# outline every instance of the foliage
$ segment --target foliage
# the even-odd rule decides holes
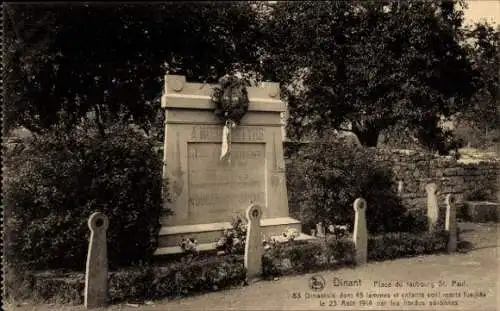
[[[141,303],[145,300],[183,297],[196,293],[216,291],[233,286],[245,285],[246,275],[242,256],[228,256],[197,257],[188,263],[181,261],[159,266],[143,265],[112,271],[109,276],[109,301],[113,303],[124,301]],[[354,243],[347,239],[328,239],[325,243],[319,242],[294,241],[277,245],[265,251],[262,260],[262,272],[265,279],[287,274],[305,273],[323,269],[333,269],[345,266],[354,265],[355,251]],[[368,256],[369,260],[384,260],[399,257],[440,252],[446,249],[447,234],[442,232],[431,234],[393,233],[369,237]],[[43,273],[30,274],[26,279],[32,297],[41,302],[69,302],[75,304],[81,304],[83,300],[84,275],[80,273],[69,273],[54,271]]]
[[[257,11],[247,2],[233,2],[229,3],[207,2],[195,4],[180,2],[157,4],[65,4],[54,6],[26,4],[10,4],[5,6],[5,57],[6,113],[6,127],[11,128],[21,125],[34,132],[41,132],[48,128],[56,128],[65,131],[92,115],[102,134],[107,126],[117,120],[136,123],[148,132],[159,107],[159,100],[165,69],[171,74],[185,74],[188,80],[212,82],[235,67],[247,71],[259,66],[258,57],[261,50],[256,47],[260,34],[257,25]]]
[[[498,124],[500,124],[500,98],[498,90],[500,89],[500,82],[498,78],[498,74],[500,70],[500,26],[495,27],[485,22],[481,22],[474,25],[466,32],[468,56],[472,63],[473,68],[479,72],[479,79],[475,81],[476,91],[471,99],[471,105],[459,115],[461,123],[466,123],[472,130],[476,130],[480,132],[479,137],[467,140],[477,146],[475,147],[484,147],[500,141],[500,131],[498,131]]]
[[[428,218],[423,210],[419,209],[419,210],[406,211],[399,219],[394,220],[398,225],[401,232],[405,232],[415,234],[421,233],[428,230]]]
[[[233,220],[231,229],[226,229],[220,239],[218,240],[216,248],[218,251],[222,251],[226,254],[238,254],[243,255],[245,251],[246,240],[247,234],[248,224],[239,217],[237,217]],[[282,233],[282,238],[286,239],[286,241],[293,241],[301,234],[294,228],[287,228],[287,230]],[[271,238],[263,241],[264,249],[268,249],[274,247],[279,244],[272,236]]]
[[[158,220],[162,211],[162,163],[153,150],[153,143],[127,126],[114,125],[104,140],[96,131],[75,130],[64,135],[51,133],[34,137],[10,150],[6,160],[4,203],[9,221],[7,225],[10,234],[7,257],[9,262],[28,265],[32,269],[58,268],[69,267],[84,270],[89,238],[88,217],[97,210],[108,216],[110,224],[107,232],[109,261],[111,266],[126,264],[149,259],[156,247],[156,240],[159,228]]]
[[[286,274],[305,273],[321,269],[326,269],[353,264],[354,245],[351,241],[342,239],[336,240],[330,240],[325,244],[300,241],[294,241],[276,245],[265,252],[262,259],[263,269],[263,277],[268,278]]]
[[[377,148],[396,149],[419,150],[423,150],[422,146],[418,140],[416,131],[408,129],[400,124],[396,124],[396,125],[381,131],[378,143]]]
[[[181,262],[174,262],[164,266],[141,265],[109,272],[108,289],[108,299],[109,303],[130,302],[144,302],[144,300],[174,298],[205,292],[215,291],[244,283],[246,276],[246,271],[241,257],[219,256],[207,258],[199,258],[192,261],[188,264]],[[83,290],[85,282],[85,277],[83,273],[67,273],[56,271],[50,271],[43,273],[33,273],[26,279],[33,299],[38,302],[55,302],[77,304],[83,304]]]
[[[290,115],[287,134],[291,139],[299,139],[309,132],[317,132],[320,136],[324,130],[334,128],[352,130],[364,146],[375,146],[380,132],[398,123],[410,128],[423,129],[430,123],[438,122],[440,114],[448,117],[465,108],[468,99],[474,92],[473,80],[476,74],[467,58],[466,50],[460,44],[463,37],[463,13],[459,6],[454,6],[455,1],[362,1],[315,2],[311,1],[289,2],[279,2],[275,4],[265,26],[270,36],[267,48],[269,52],[264,59],[265,75],[284,83],[282,94],[287,99]],[[346,122],[352,124],[351,129],[345,127]]]
[[[232,223],[232,228],[224,230],[223,236],[218,240],[217,245],[217,250],[222,251],[227,254],[244,254],[245,248],[246,239],[247,231],[247,224],[240,217],[236,217]]]
[[[333,238],[335,239],[327,239],[326,244],[326,254],[330,262],[333,260],[337,263],[341,265],[350,265],[354,264],[355,252],[355,247],[353,242],[349,239],[339,239]]]
[[[448,233],[443,231],[432,233],[427,232],[418,234],[406,233],[404,232],[392,233],[376,236],[369,236],[368,241],[368,260],[378,261],[418,255],[428,254],[445,251],[448,243]]]
[[[183,251],[189,254],[196,255],[199,253],[198,245],[197,240],[196,240],[192,238],[183,238],[179,243],[179,245]]]
[[[37,277],[31,277],[33,298],[34,301],[45,301],[53,297],[55,298],[53,302],[60,304],[78,304],[82,299],[82,294],[84,291],[85,286],[85,281],[82,275],[69,276],[68,278],[53,278],[49,275],[44,275]]]
[[[210,291],[215,291],[227,287],[235,285],[240,285],[244,282],[246,275],[246,271],[241,260],[235,257],[214,257],[197,260],[193,260],[189,264],[179,263],[175,263],[165,266],[148,267],[135,271],[136,278],[131,278],[131,271],[116,272],[110,278],[110,300],[116,302],[133,299],[152,299],[181,297],[195,293],[200,293]]]
[[[84,121],[96,123],[101,134],[117,119],[133,123],[162,140],[162,114],[159,108],[159,97],[164,73],[183,74],[190,80],[213,82],[234,69],[252,73],[253,78],[279,81],[284,86],[282,96],[289,102],[290,114],[288,137],[300,138],[304,133],[332,128],[343,128],[348,121],[363,145],[374,146],[380,132],[400,122],[402,126],[424,131],[419,136],[430,149],[437,148],[446,153],[449,138],[436,124],[439,115],[450,116],[461,110],[479,120],[488,119],[488,124],[496,124],[497,115],[492,112],[497,104],[498,31],[483,23],[466,32],[463,26],[462,0],[424,1],[335,1],[333,2],[281,1],[274,4],[254,1],[224,3],[206,2],[195,5],[188,3],[102,5],[84,4],[51,6],[12,4],[5,6],[5,75],[3,80],[6,86],[5,129],[21,125],[38,134],[51,127],[64,131]],[[471,45],[461,44],[466,38],[473,38]],[[468,100],[474,92],[473,101]]]
[[[432,151],[437,151],[441,155],[458,154],[458,149],[464,146],[464,141],[454,135],[453,130],[440,126],[440,122],[439,118],[429,118],[421,122],[422,127],[418,130],[417,135],[419,141],[424,142],[424,146],[428,149]]]
[[[461,119],[463,120],[458,121],[454,130],[453,131],[454,136],[463,141],[466,146],[483,150],[488,150],[494,149],[496,144],[497,146],[500,142],[500,129],[493,127],[486,127],[487,122],[483,123],[465,120]],[[495,115],[494,110],[490,110],[488,113],[491,115]],[[464,119],[471,118],[475,115],[468,116],[470,117],[465,116]]]
[[[485,189],[477,189],[472,192],[473,193],[468,194],[466,198],[465,197],[465,201],[484,201],[491,200],[494,195],[489,191]]]
[[[354,220],[353,203],[357,197],[361,197],[367,200],[367,225],[370,233],[383,232],[404,231],[397,220],[404,216],[405,210],[394,189],[392,171],[381,163],[374,161],[376,157],[375,150],[354,146],[346,146],[341,139],[333,139],[329,142],[304,144],[302,148],[290,157],[290,164],[287,168],[287,180],[291,204],[291,212],[302,221],[305,227],[314,228],[315,224],[319,222],[335,224],[352,224]]]

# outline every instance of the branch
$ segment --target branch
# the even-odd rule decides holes
[[[14,44],[16,44],[16,41],[21,40],[21,36],[18,27],[17,28],[18,24],[15,21],[14,17],[13,16],[12,8],[8,5],[6,5],[5,8],[5,10],[11,22],[12,28],[16,37],[14,40]],[[21,46],[21,44],[18,44],[18,46]]]
[[[100,107],[98,103],[97,102],[94,106],[96,114],[95,117],[96,124],[100,135],[103,137],[105,136],[105,132],[104,125],[102,119],[101,111]]]
[[[339,125],[338,130],[343,131],[349,132],[353,132],[353,130],[351,129],[345,128],[340,126]]]

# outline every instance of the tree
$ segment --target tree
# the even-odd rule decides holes
[[[476,82],[476,91],[471,99],[471,105],[461,115],[462,120],[470,123],[475,128],[479,129],[483,134],[485,139],[488,135],[488,133],[498,129],[498,124],[500,124],[500,96],[499,92],[500,88],[500,84],[498,76],[500,72],[500,26],[495,27],[486,22],[484,23],[477,23],[468,30],[466,34],[469,57],[472,63],[473,68],[479,72],[479,78]],[[499,137],[497,131],[496,136],[497,142]]]
[[[6,70],[7,104],[6,127],[11,128],[21,125],[36,133],[55,128],[65,131],[91,116],[104,136],[106,127],[118,119],[133,122],[147,131],[157,114],[165,69],[174,74],[184,74],[190,79],[212,82],[236,65],[246,69],[258,66],[258,49],[253,47],[259,37],[259,30],[255,23],[257,12],[248,2],[219,3],[209,2],[196,4],[175,2],[163,4],[92,4],[63,4],[50,6],[42,5],[8,4],[4,10],[6,17]]]
[[[421,129],[423,123],[438,122],[440,115],[449,116],[462,109],[474,90],[473,80],[474,73],[466,57],[466,51],[460,44],[461,35],[462,11],[454,7],[460,3],[448,1],[350,1],[318,2],[307,1],[303,2],[280,2],[273,6],[265,27],[273,36],[267,45],[269,53],[265,60],[266,77],[277,79],[289,87],[282,90],[288,102],[290,115],[287,136],[298,139],[310,131],[321,135],[327,128],[344,129],[342,124],[349,123],[362,144],[366,146],[375,146],[380,132],[398,123],[411,128]]]
[[[63,134],[52,132],[35,136],[8,150],[6,159],[4,203],[6,215],[6,227],[7,259],[9,264],[30,269],[63,268],[75,268],[79,270],[84,269],[87,251],[89,230],[87,223],[88,217],[96,211],[102,212],[109,218],[110,224],[107,235],[109,263],[111,267],[136,263],[142,260],[150,260],[157,246],[157,236],[161,226],[158,221],[161,214],[170,215],[171,211],[162,209],[162,189],[165,184],[161,174],[162,162],[154,150],[154,142],[131,129],[128,125],[119,124],[107,129],[113,133],[102,138],[97,132],[74,130]]]

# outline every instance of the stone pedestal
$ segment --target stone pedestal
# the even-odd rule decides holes
[[[108,227],[108,219],[103,213],[93,213],[88,220],[88,225],[91,232],[86,267],[85,289],[84,296],[84,305],[87,309],[107,306],[108,261],[107,256],[107,250],[106,231]]]
[[[354,203],[355,219],[353,233],[353,241],[355,245],[355,252],[356,250],[355,258],[356,264],[360,265],[367,262],[367,256],[368,252],[367,248],[368,244],[368,234],[366,220],[366,209],[367,205],[365,200],[361,198],[357,198]]]
[[[500,203],[484,201],[465,201],[463,207],[464,211],[463,212],[465,220],[468,221],[480,223],[493,222],[500,222]]]
[[[428,228],[429,232],[436,230],[438,220],[439,216],[439,210],[437,194],[438,188],[437,190],[437,185],[434,183],[430,183],[425,186],[425,189],[427,193],[427,208]]]
[[[263,247],[260,224],[260,219],[262,215],[262,211],[259,205],[251,205],[246,212],[246,218],[248,222],[248,226],[246,238],[244,261],[244,264],[247,271],[247,279],[250,281],[254,280],[260,277],[262,273],[262,263]]]
[[[162,99],[162,106],[165,110],[164,177],[169,178],[169,191],[171,202],[166,202],[175,214],[161,221],[162,226],[159,237],[158,255],[174,253],[181,251],[177,244],[182,238],[192,237],[197,240],[201,251],[215,248],[215,244],[225,229],[230,228],[230,223],[236,215],[244,219],[245,210],[251,203],[262,207],[261,229],[263,238],[279,235],[289,227],[302,231],[300,222],[289,217],[280,115],[285,109],[285,105],[279,98],[279,85],[275,83],[265,83],[259,87],[247,87],[250,102],[248,111],[239,124],[232,132],[231,161],[220,160],[223,124],[214,114],[214,107],[210,100],[214,85],[195,83],[187,83],[184,76],[168,75],[166,79],[166,92]]]
[[[456,199],[452,194],[448,194],[446,198],[446,208],[445,225],[445,229],[449,234],[449,238],[447,246],[447,252],[455,252],[457,248],[457,234],[458,226],[457,228],[456,209]]]

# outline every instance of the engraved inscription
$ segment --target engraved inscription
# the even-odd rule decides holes
[[[189,194],[189,212],[192,217],[199,218],[205,222],[210,221],[222,221],[232,217],[237,213],[245,210],[250,202],[265,205],[265,143],[232,143],[231,148],[231,162],[220,160],[220,143],[188,143],[188,168],[189,180],[188,184]]]
[[[220,126],[193,126],[191,130],[191,134],[190,138],[193,140],[206,141],[219,141],[221,140],[223,128]],[[232,133],[232,139],[238,140],[249,141],[264,141],[264,128],[260,127],[237,127]]]

